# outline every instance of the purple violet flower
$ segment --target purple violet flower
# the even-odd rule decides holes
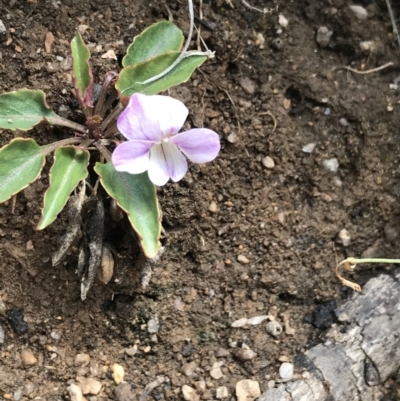
[[[147,170],[150,179],[156,186],[163,186],[170,178],[175,182],[181,180],[187,172],[188,166],[184,155],[194,163],[205,163],[214,160],[220,151],[220,142],[218,134],[209,129],[202,128],[192,129],[178,134],[188,115],[188,110],[182,102],[171,97],[158,95],[150,96],[139,94],[135,94],[130,97],[128,105],[117,120],[118,130],[129,140],[117,146],[112,155],[112,161],[116,170],[136,174],[142,173]]]

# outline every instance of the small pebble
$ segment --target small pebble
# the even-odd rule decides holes
[[[316,144],[314,143],[308,143],[310,144],[306,144],[302,149],[302,152],[305,153],[312,153],[314,150],[316,146]]]
[[[242,348],[235,352],[235,356],[241,361],[245,362],[246,361],[252,360],[257,357],[257,353],[250,349],[246,348]]]
[[[233,143],[233,144],[238,142],[238,138],[237,134],[233,133],[229,134],[227,138],[228,142]]]
[[[134,356],[137,352],[138,348],[136,344],[135,345],[129,348],[125,349],[125,353],[130,356]]]
[[[182,356],[186,357],[190,357],[192,354],[194,350],[194,347],[192,342],[187,342],[183,347],[181,352]]]
[[[147,329],[149,333],[157,333],[159,331],[159,327],[160,327],[158,319],[150,319],[147,324]]]
[[[218,211],[218,207],[215,201],[212,201],[209,206],[209,211],[213,213],[216,213]]]
[[[281,13],[279,15],[279,20],[278,18],[279,25],[280,25],[284,28],[286,28],[287,27],[289,22],[287,18]]]
[[[112,369],[113,371],[112,376],[114,380],[114,381],[117,385],[119,384],[123,381],[125,372],[124,373],[124,369],[120,364],[114,363]]]
[[[200,398],[195,389],[187,385],[184,385],[182,388],[182,394],[185,400],[188,401],[199,401],[200,399]]]
[[[7,400],[11,400],[12,398],[12,394],[8,393],[4,393],[6,394],[3,394],[3,398]]]
[[[70,397],[71,401],[81,401],[83,400],[83,396],[82,391],[80,387],[73,383],[72,382],[68,388],[68,390]]]
[[[27,332],[28,330],[28,324],[24,321],[24,317],[23,310],[14,308],[10,310],[7,313],[8,320],[13,330],[19,334],[23,334]]]
[[[290,363],[285,362],[283,363],[282,363],[279,369],[279,374],[282,380],[291,380],[293,376],[294,369],[294,365]]]
[[[75,360],[74,362],[75,366],[85,366],[89,365],[90,361],[90,355],[86,353],[81,353],[76,355]]]
[[[1,19],[0,21],[0,33],[3,34],[7,32],[7,30],[3,22],[2,21]]]
[[[0,323],[0,344],[3,344],[5,340],[5,332],[3,327]]]
[[[5,303],[1,300],[0,301],[0,315],[5,315],[6,313],[6,307]]]
[[[327,172],[335,174],[336,173],[337,173],[339,165],[338,161],[336,158],[332,158],[330,159],[324,159],[322,162],[323,167]]]
[[[22,399],[23,393],[22,388],[18,388],[14,393],[13,396],[13,400],[16,401],[20,401]]]
[[[254,94],[256,88],[255,84],[251,79],[247,77],[244,77],[239,80],[239,83],[243,90],[247,93],[251,95]]]
[[[219,348],[216,352],[215,355],[216,357],[221,358],[228,357],[230,354],[231,353],[227,350],[223,348]]]
[[[32,351],[29,349],[23,349],[21,352],[21,357],[22,361],[25,366],[32,366],[37,364],[37,359],[34,355]]]
[[[50,337],[57,341],[59,341],[61,338],[61,332],[60,332],[56,330],[55,330],[50,333]]]
[[[338,234],[337,241],[345,247],[349,246],[351,241],[351,236],[348,230],[346,229],[342,229]]]
[[[322,48],[327,47],[330,41],[333,31],[330,31],[327,27],[323,26],[322,26],[318,29],[316,39],[317,42]]]
[[[194,374],[197,367],[197,366],[195,362],[189,362],[191,363],[187,363],[182,366],[182,372],[185,376],[190,377],[192,377]]]
[[[244,255],[240,254],[241,255],[238,255],[237,259],[240,263],[244,264],[248,264],[249,263],[249,259]]]
[[[368,12],[364,7],[356,5],[350,5],[349,8],[351,9],[358,19],[362,20],[367,18],[368,16]]]
[[[88,378],[80,376],[76,377],[76,379],[78,383],[78,385],[81,389],[84,395],[89,394],[96,395],[100,392],[102,385],[99,381],[93,378]]]
[[[240,318],[242,319],[235,320],[231,325],[231,327],[237,328],[242,327],[247,324],[248,319],[246,318]]]
[[[269,317],[268,315],[261,315],[263,316],[258,316],[252,317],[247,320],[247,324],[253,325],[257,325],[270,318]]]
[[[223,386],[219,387],[217,387],[216,392],[216,398],[219,399],[223,399],[228,397],[229,395],[227,387]]]
[[[262,164],[268,169],[273,169],[275,165],[275,163],[273,159],[269,156],[266,156],[266,157],[262,159]]]
[[[217,380],[221,379],[223,376],[222,369],[221,371],[221,366],[222,362],[214,362],[214,363],[211,368],[210,372],[210,376],[214,379]]]
[[[275,337],[279,336],[282,332],[283,330],[281,324],[277,321],[270,321],[266,326],[266,331],[270,334]]]
[[[236,391],[237,401],[252,401],[254,400],[261,395],[260,387],[258,382],[256,381],[251,380],[247,379],[243,379],[236,383]]]
[[[343,126],[345,127],[349,126],[349,123],[347,119],[342,117],[342,118],[339,119],[339,123]]]

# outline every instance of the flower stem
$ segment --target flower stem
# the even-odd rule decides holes
[[[336,265],[335,269],[335,273],[338,278],[342,283],[342,284],[351,288],[356,291],[361,292],[361,287],[357,284],[342,277],[339,271],[342,266],[343,266],[345,270],[349,271],[353,271],[357,264],[374,263],[398,264],[400,264],[400,259],[396,259],[374,258],[364,258],[358,259],[353,257],[349,257]]]
[[[84,140],[83,138],[79,137],[73,137],[55,142],[48,145],[43,146],[41,153],[45,155],[49,154],[58,148],[64,146],[79,144],[81,144]]]
[[[58,116],[58,117],[55,118],[51,117],[47,117],[47,121],[51,124],[53,125],[57,125],[67,127],[82,133],[86,133],[88,131],[87,130],[86,126],[79,124],[75,122]]]
[[[111,71],[107,73],[101,88],[100,94],[94,110],[94,115],[101,115],[102,110],[106,99],[107,91],[114,79],[118,77],[118,73],[114,72],[115,71]]]

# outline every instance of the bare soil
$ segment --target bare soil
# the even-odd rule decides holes
[[[400,194],[399,90],[389,86],[400,75],[398,64],[399,56],[384,1],[359,1],[369,11],[368,19],[358,19],[344,0],[281,2],[278,10],[265,15],[247,8],[238,0],[203,3],[201,31],[208,47],[216,52],[216,58],[205,63],[187,83],[169,92],[184,101],[190,111],[188,126],[203,126],[216,130],[221,135],[222,151],[215,163],[190,167],[190,172],[181,182],[160,188],[166,251],[145,292],[138,290],[139,269],[137,245],[126,222],[107,227],[107,239],[119,251],[117,280],[106,286],[96,282],[84,303],[80,299],[80,277],[75,273],[77,256],[72,254],[61,267],[53,268],[50,260],[66,227],[65,215],[45,231],[35,231],[48,179],[46,174],[11,201],[0,205],[0,323],[6,331],[4,344],[0,345],[0,395],[13,395],[21,387],[24,399],[57,400],[68,399],[67,387],[79,376],[95,377],[103,386],[99,396],[85,396],[92,400],[137,399],[147,385],[162,374],[171,380],[152,391],[153,399],[181,399],[181,386],[199,387],[202,399],[215,399],[215,388],[225,386],[233,397],[236,381],[252,377],[264,391],[269,380],[279,380],[280,361],[293,362],[298,353],[318,341],[333,322],[331,311],[352,293],[334,277],[334,265],[347,256],[399,257],[399,217],[398,198]],[[188,26],[186,1],[168,2],[168,7],[159,2],[99,0],[95,2],[73,0],[55,1],[0,1],[0,18],[8,31],[0,34],[0,87],[2,92],[26,87],[45,91],[54,110],[82,119],[72,100],[69,43],[79,25],[88,25],[83,37],[90,44],[95,75],[99,83],[107,71],[121,69],[119,64],[133,37],[154,22],[171,17],[186,34]],[[295,335],[284,332],[276,339],[266,332],[265,324],[232,329],[231,323],[240,318],[271,314],[283,323],[282,313],[288,315]],[[0,146],[17,136],[32,136],[41,144],[71,136],[70,130],[39,127],[31,133],[0,131]],[[130,398],[122,398],[111,375],[114,362],[123,365]],[[361,284],[388,266],[357,270],[350,278]],[[334,32],[327,47],[321,48],[316,41],[316,31],[323,25]],[[22,310],[29,330],[18,330],[8,317],[16,309]],[[247,362],[236,356],[244,343],[258,355]],[[383,70],[362,75],[341,68],[347,66],[363,72],[391,61],[394,65]],[[212,378],[209,372],[215,361],[222,361],[222,379]],[[45,33],[52,32],[56,40],[49,54],[44,49]],[[325,170],[323,160],[336,158],[339,166],[336,173]],[[26,347],[32,351],[37,361],[28,367],[21,353]],[[76,354],[90,354],[90,365],[77,367]],[[337,237],[343,228],[351,235],[348,247]],[[159,319],[158,333],[148,333],[148,321]],[[362,52],[359,42],[374,41],[373,49]],[[279,12],[289,21],[287,28],[278,25]],[[100,57],[113,48],[118,60]],[[277,6],[254,0],[252,4],[258,8]],[[308,144],[316,144],[312,154],[301,149]],[[188,376],[187,365],[194,361],[195,370]],[[387,394],[398,391],[391,385],[387,385]],[[267,155],[275,162],[265,168]],[[206,381],[204,392],[198,382]]]

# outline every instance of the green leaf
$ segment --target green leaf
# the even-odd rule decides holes
[[[125,67],[146,61],[151,58],[171,51],[179,51],[183,45],[184,37],[182,31],[171,22],[167,21],[161,21],[152,25],[146,29],[139,35],[135,37],[132,43],[127,49],[127,53],[123,59],[122,62],[123,67]]]
[[[45,163],[45,156],[40,146],[32,139],[16,138],[0,149],[0,204],[26,187],[37,179]]]
[[[93,89],[93,75],[89,61],[90,59],[90,51],[86,46],[79,32],[78,32],[71,41],[71,47],[73,59],[73,78],[76,95],[78,101],[83,110],[87,107],[93,107],[92,99]]]
[[[48,118],[58,118],[57,114],[47,105],[44,92],[37,90],[22,89],[12,92],[4,93],[0,95],[0,128],[10,129],[14,130],[17,129],[25,131],[30,129]]]
[[[118,80],[115,86],[121,95],[129,96],[138,92],[149,95],[153,95],[166,90],[171,87],[187,81],[190,77],[195,69],[201,65],[207,58],[206,56],[190,56],[185,58],[167,74],[163,77],[153,82],[145,84],[141,83],[161,73],[171,65],[179,56],[180,52],[170,52],[158,56],[142,63],[137,64],[133,66],[125,67],[121,72]]]
[[[73,191],[80,181],[86,178],[88,174],[87,167],[89,159],[89,151],[71,146],[66,146],[56,149],[54,157],[54,163],[50,171],[50,186],[45,194],[44,201],[44,207],[42,211],[42,217],[37,227],[38,230],[43,229],[52,223],[56,219],[57,215],[61,212],[68,200],[72,191]]]
[[[138,237],[145,256],[149,258],[154,258],[158,255],[161,245],[159,240],[161,231],[160,212],[155,188],[149,179],[147,172],[140,174],[132,174],[116,171],[112,163],[110,162],[104,164],[96,163],[94,170],[100,177],[102,185],[107,192],[127,214],[130,222]]]

